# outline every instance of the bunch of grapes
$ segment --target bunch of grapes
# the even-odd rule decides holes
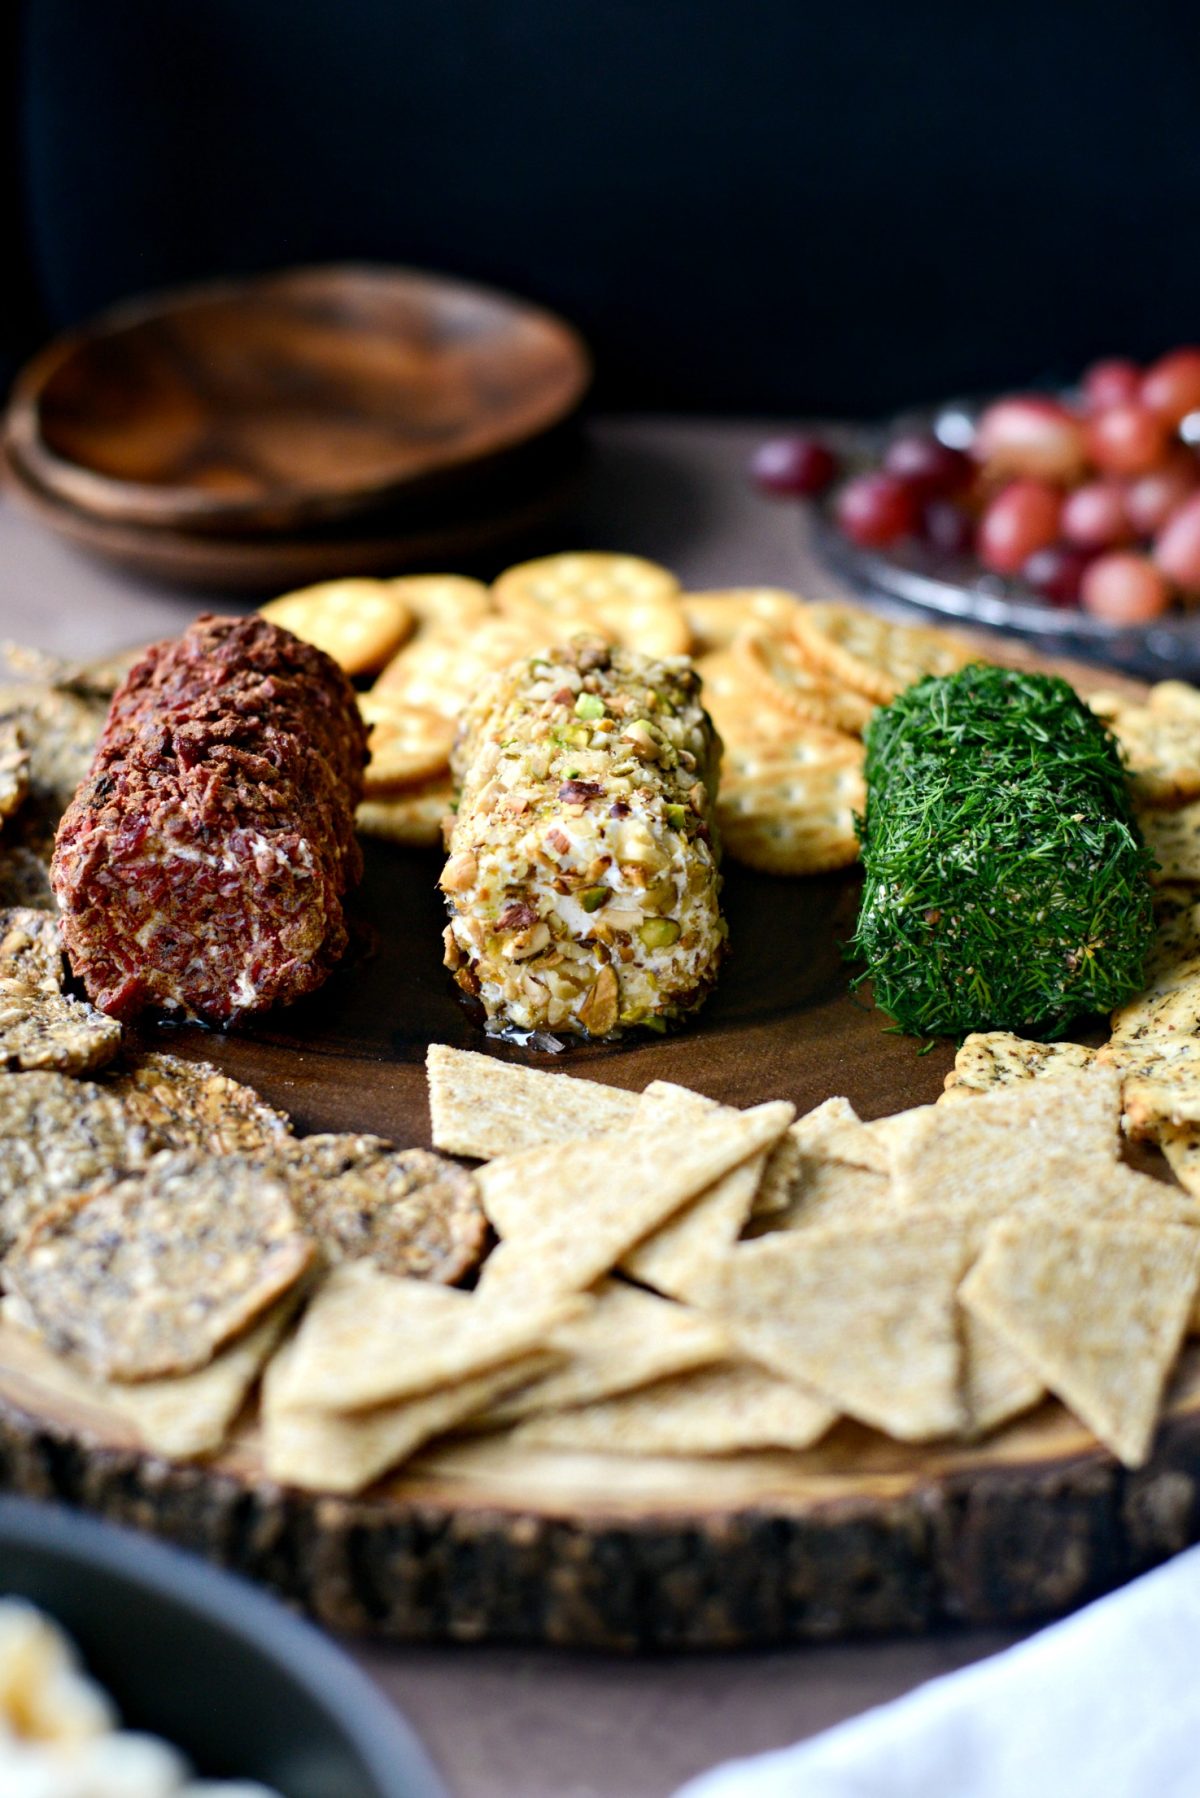
[[[888,444],[880,468],[848,478],[834,497],[834,514],[840,528],[854,543],[881,550],[912,538],[954,555],[972,554],[990,572],[1019,579],[1051,605],[1076,606],[1119,626],[1151,621],[1174,605],[1200,603],[1200,347],[1174,349],[1144,370],[1129,360],[1101,360],[1086,370],[1076,404],[1040,395],[1007,395],[986,408],[966,449],[951,448],[931,435],[904,434]],[[814,439],[791,438],[764,445],[753,466],[760,485],[772,492],[817,494],[833,483],[837,469],[827,449]]]

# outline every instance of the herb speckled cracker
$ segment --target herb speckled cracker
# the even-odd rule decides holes
[[[1147,844],[1159,865],[1150,874],[1155,883],[1169,882],[1200,883],[1200,799],[1177,809],[1166,810],[1146,808],[1139,811],[1139,822]]]
[[[127,1118],[118,1099],[95,1084],[50,1072],[29,1072],[0,1076],[0,1248],[6,1248],[34,1217],[56,1201],[140,1164],[146,1157],[146,1132]]]
[[[1163,682],[1152,688],[1146,705],[1118,705],[1109,722],[1119,742],[1136,802],[1146,806],[1177,806],[1200,797],[1200,712],[1195,691],[1178,682]]]
[[[129,1065],[112,1075],[105,1084],[120,1099],[129,1117],[146,1128],[157,1147],[185,1150],[193,1148],[216,1154],[255,1154],[272,1150],[291,1138],[290,1120],[249,1087],[224,1074],[208,1062],[189,1060],[169,1053],[150,1051],[136,1054]]]
[[[479,1263],[487,1237],[487,1223],[473,1176],[456,1164],[422,1149],[397,1150],[381,1138],[348,1135],[314,1135],[285,1145],[284,1164],[296,1209],[330,1261],[369,1257],[385,1273],[454,1284]]]
[[[1006,1338],[1055,1393],[1127,1466],[1138,1467],[1147,1459],[1167,1374],[1176,1359],[1200,1278],[1200,1236],[1193,1230],[1127,1222],[1015,1217],[994,1225],[979,1261],[963,1284],[961,1297],[968,1308]]]
[[[772,1448],[806,1449],[827,1432],[838,1415],[830,1406],[797,1385],[749,1364],[728,1362],[665,1379],[630,1393],[577,1408],[532,1418],[518,1427],[513,1440],[530,1446],[632,1454],[716,1454]]]
[[[632,1119],[639,1095],[592,1080],[578,1079],[500,1061],[494,1057],[435,1044],[428,1050],[427,1067],[433,1145],[448,1153],[489,1160],[551,1142],[618,1131]]]
[[[6,1260],[6,1278],[53,1349],[79,1358],[100,1378],[138,1381],[185,1373],[205,1365],[224,1343],[246,1327],[299,1279],[312,1258],[312,1243],[301,1233],[284,1183],[245,1158],[166,1153],[152,1159],[145,1171],[61,1203],[35,1223]]]
[[[31,683],[0,688],[0,724],[18,728],[28,750],[28,778],[29,800],[52,824],[64,810],[86,774],[108,709],[105,704],[72,692]]]
[[[778,1101],[733,1114],[720,1111],[693,1124],[682,1141],[658,1131],[627,1130],[622,1136],[599,1137],[561,1145],[551,1156],[540,1149],[497,1160],[478,1171],[484,1207],[504,1239],[484,1267],[481,1290],[504,1282],[508,1290],[584,1290],[616,1265],[633,1246],[728,1171],[774,1144],[794,1116],[792,1106]]]
[[[1090,1067],[1095,1057],[1095,1050],[1072,1042],[1043,1043],[1022,1038],[1008,1032],[970,1033],[957,1052],[953,1071],[946,1076],[941,1103],[952,1102],[1033,1079],[1054,1079],[1065,1073],[1082,1071]]]

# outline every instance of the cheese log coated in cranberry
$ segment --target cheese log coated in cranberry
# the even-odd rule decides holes
[[[362,872],[354,821],[366,755],[366,735],[353,690],[332,658],[260,618],[200,618],[180,640],[151,647],[115,694],[91,769],[60,823],[51,875],[70,963],[97,1007],[125,1019],[148,1007],[182,1011],[215,1022],[296,999],[320,986],[347,946],[343,898]]]

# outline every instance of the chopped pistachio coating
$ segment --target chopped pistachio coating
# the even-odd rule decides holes
[[[659,661],[582,637],[495,675],[466,712],[453,762],[461,796],[441,884],[450,910],[445,957],[459,985],[482,1002],[491,1027],[608,1037],[638,1025],[657,1027],[698,1007],[715,980],[726,943],[713,819],[718,750],[711,723],[700,702],[698,676],[684,657]]]

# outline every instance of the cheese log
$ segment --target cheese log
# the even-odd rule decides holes
[[[490,1029],[541,1030],[604,1038],[638,1025],[660,1026],[697,1008],[716,978],[726,944],[713,816],[720,744],[699,699],[700,680],[686,658],[655,660],[583,638],[518,663],[489,681],[465,714],[453,762],[461,793],[441,882],[451,917],[445,933],[446,961],[461,988],[482,1003]]]
[[[350,683],[331,658],[263,619],[203,617],[180,640],[155,646],[135,665],[113,699],[90,772],[60,822],[51,874],[70,963],[97,1007],[124,1019],[150,1006],[223,1023],[235,1015],[294,1000],[320,985],[346,946],[343,898],[362,870],[353,821],[366,757],[366,735]]]

